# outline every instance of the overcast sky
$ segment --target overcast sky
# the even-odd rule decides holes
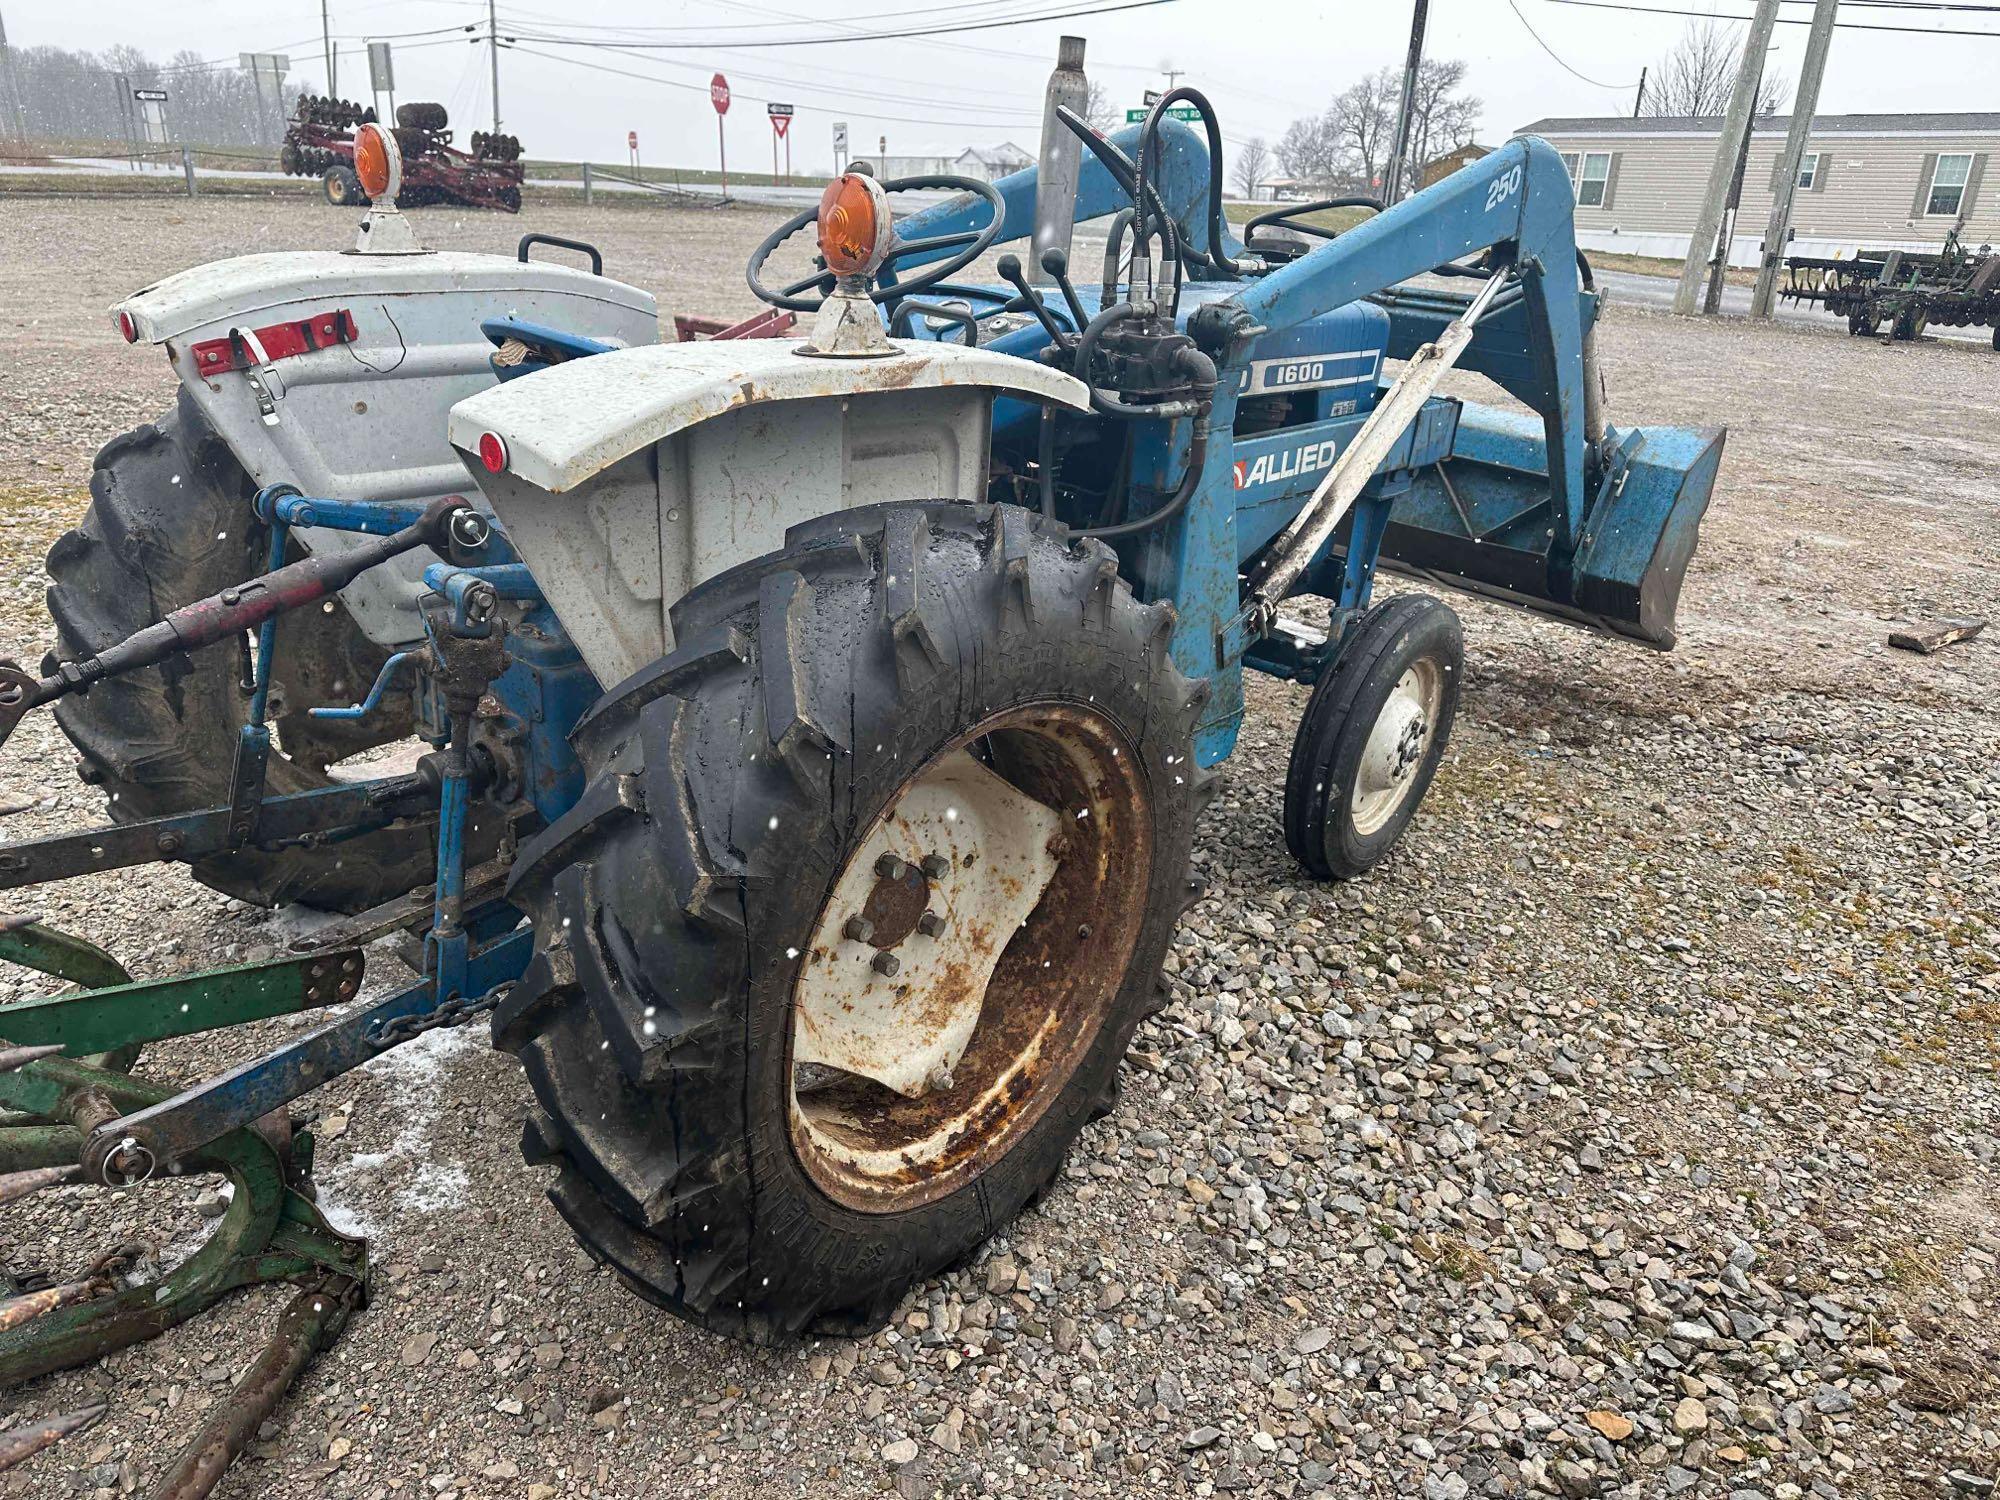
[[[1009,12],[1079,8],[1118,0],[953,0],[861,0],[806,9],[800,0],[699,0],[651,4],[626,0],[502,0],[501,31],[520,40],[500,53],[502,120],[535,156],[623,160],[626,130],[638,130],[645,162],[713,166],[718,142],[706,82],[716,69],[729,76],[735,98],[726,122],[731,159],[745,169],[769,169],[772,137],[765,102],[794,103],[794,169],[805,173],[831,164],[830,124],[848,120],[855,154],[872,154],[886,135],[890,153],[919,154],[1008,139],[1035,150],[1042,88],[1060,33],[1088,38],[1087,68],[1119,104],[1134,104],[1172,68],[1212,96],[1229,139],[1273,138],[1365,71],[1401,61],[1410,17],[1406,0],[1188,0],[1102,15],[916,40],[853,41],[831,46],[622,51],[531,42],[531,34],[609,41],[767,40],[783,36],[963,23]],[[1485,102],[1482,138],[1492,144],[1543,115],[1630,113],[1638,72],[1674,44],[1686,18],[1587,8],[1554,0],[1433,0],[1428,52],[1468,62],[1470,89]],[[146,0],[0,0],[12,43],[99,49],[123,40],[163,58],[183,48],[220,60],[246,50],[287,51],[294,77],[318,92],[325,86],[317,0],[206,0],[197,7]],[[1822,112],[1995,108],[2000,16],[1884,10],[1849,2],[1842,20],[1908,26],[1988,26],[1995,40],[1843,29],[1835,35]],[[462,135],[492,122],[489,52],[449,29],[486,22],[487,0],[328,0],[343,96],[365,97],[364,37],[395,39],[397,98],[445,101]],[[1796,78],[1806,27],[1781,24],[1773,66]],[[1751,0],[1634,0],[1727,16],[1747,14]],[[1787,0],[1782,15],[1808,19],[1811,5]]]

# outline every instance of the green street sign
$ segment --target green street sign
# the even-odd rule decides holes
[[[1169,117],[1190,123],[1198,121],[1201,117],[1198,109],[1192,106],[1172,106],[1165,112]],[[1142,123],[1151,112],[1149,108],[1128,108],[1125,117],[1127,123]]]

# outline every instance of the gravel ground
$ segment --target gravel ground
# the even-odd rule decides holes
[[[1686,322],[1614,307],[1600,337],[1616,417],[1731,426],[1718,493],[1682,604],[1681,649],[1660,657],[1480,604],[1463,604],[1471,655],[1457,735],[1425,812],[1395,858],[1359,885],[1310,884],[1285,856],[1272,811],[1303,692],[1257,681],[1241,748],[1198,842],[1210,894],[1187,918],[1170,961],[1175,1001],[1141,1032],[1115,1113],[1087,1131],[1057,1191],[976,1263],[923,1288],[879,1337],[759,1353],[699,1335],[636,1302],[574,1249],[513,1144],[526,1088],[476,1034],[434,1036],[320,1090],[320,1176],[339,1219],[374,1236],[377,1300],[306,1376],[219,1493],[229,1496],[1052,1495],[1211,1494],[1926,1497],[1989,1494],[2000,1459],[2000,721],[2000,650],[1992,635],[1929,659],[1886,649],[1887,621],[1992,611],[2000,550],[2000,408],[1991,353],[1936,344],[1887,347],[1826,332]],[[229,250],[340,243],[345,223],[315,204],[41,201],[7,204],[0,248],[0,330],[11,350],[0,418],[0,629],[23,660],[43,650],[41,553],[78,511],[95,446],[166,403],[166,364],[115,339],[103,308],[150,277]],[[257,1348],[284,1294],[246,1295],[154,1343],[6,1397],[34,1416],[109,1398],[103,1423],[0,1480],[0,1496],[122,1495],[145,1483]],[[439,212],[419,216],[429,242],[505,251],[527,226],[583,235],[671,310],[748,311],[738,268],[770,214],[598,208],[527,222]],[[274,953],[300,918],[253,911],[161,869],[75,883],[33,898],[48,920],[102,940],[142,975]],[[193,1188],[121,1196],[64,1188],[8,1213],[6,1259],[68,1267],[135,1233],[184,1250],[204,1222]],[[9,837],[74,827],[100,812],[44,715],[23,726],[0,771]],[[156,1049],[162,1075],[192,1075],[286,1034],[281,1025]],[[33,977],[0,979],[0,997],[41,992]],[[372,984],[408,982],[383,951]]]

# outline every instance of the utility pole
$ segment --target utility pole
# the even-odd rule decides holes
[[[491,50],[491,75],[493,110],[493,120],[492,129],[495,136],[500,135],[501,125],[499,82],[497,21],[495,13],[495,0],[488,0],[489,18],[489,39]]]
[[[1721,226],[1726,201],[1738,157],[1749,132],[1764,58],[1776,21],[1779,0],[1759,0],[1743,45],[1735,84],[1676,291],[1672,312],[1682,316],[1693,315],[1703,267]]]
[[[1648,67],[1642,66],[1641,74],[1638,85],[1633,111],[1633,118],[1639,118],[1643,110],[1648,71]]]
[[[1423,52],[1430,0],[1415,0],[1409,46],[1404,73],[1402,94],[1397,115],[1394,138],[1383,185],[1382,197],[1385,205],[1393,205],[1402,195],[1402,180],[1406,171],[1406,158],[1414,108],[1414,99]],[[1777,0],[1768,0],[1774,7]]]
[[[1792,212],[1802,162],[1829,50],[1839,0],[1817,0],[1786,140],[1781,151],[1777,189],[1764,240],[1757,280],[1752,295],[1750,311],[1751,318],[1768,318],[1772,315],[1778,269],[1788,244]]]
[[[0,17],[0,61],[3,61],[8,89],[9,106],[6,112],[12,132],[25,142],[28,136],[25,102],[12,49],[8,45],[5,30],[4,17]]]
[[[336,63],[336,53],[331,39],[328,9],[328,0],[321,0],[324,54],[328,83],[327,88],[328,98],[338,98]]]
[[[1704,314],[1714,315],[1720,312],[1723,285],[1735,235],[1735,229],[1747,164],[1749,146],[1754,133],[1754,113],[1751,128],[1745,131],[1737,157],[1721,227],[1709,265],[1709,272],[1703,306]],[[1760,65],[1756,87],[1761,91],[1762,69]]]

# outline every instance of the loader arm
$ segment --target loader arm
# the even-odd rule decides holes
[[[1506,384],[1542,417],[1545,431],[1554,535],[1550,561],[1559,568],[1574,551],[1583,523],[1590,453],[1585,421],[1585,360],[1570,181],[1556,150],[1537,138],[1518,138],[1467,169],[1401,202],[1190,319],[1190,333],[1222,358],[1253,329],[1292,327],[1455,260],[1497,246],[1510,246],[1525,298],[1527,367]]]

